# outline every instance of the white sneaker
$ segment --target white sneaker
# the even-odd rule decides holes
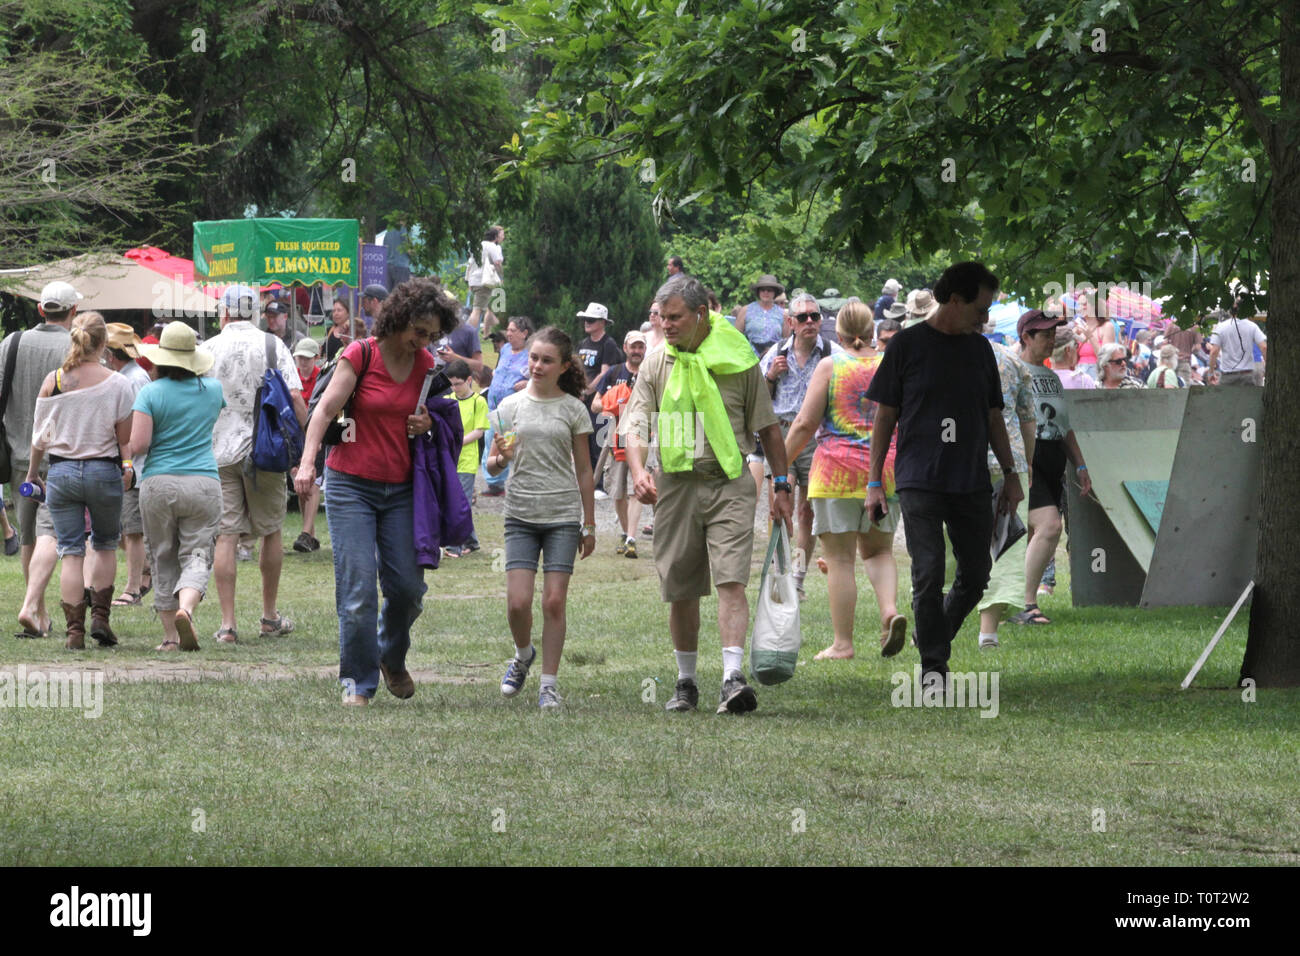
[[[996,634],[987,637],[981,636],[979,640],[979,650],[985,650],[1000,647]]]
[[[600,489],[596,489],[594,493],[595,499],[599,500],[608,499],[608,494],[604,490]]]
[[[542,688],[539,695],[539,707],[543,710],[557,710],[561,708],[562,700],[555,685],[551,685]]]

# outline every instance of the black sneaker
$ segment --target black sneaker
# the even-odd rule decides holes
[[[665,710],[672,712],[679,712],[697,709],[699,694],[698,688],[694,680],[683,678],[677,680],[674,695],[665,706]]]
[[[311,543],[314,539],[304,531],[297,537],[292,546],[294,551],[301,553],[308,553],[313,550]]]
[[[723,682],[717,713],[743,713],[755,710],[757,706],[756,693],[738,672]]]

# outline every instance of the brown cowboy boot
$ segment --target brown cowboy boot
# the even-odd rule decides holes
[[[66,637],[65,648],[81,650],[85,648],[84,638],[85,634],[85,617],[87,606],[84,601],[74,605],[61,601],[66,623]]]
[[[113,595],[113,586],[93,591],[91,605],[92,616],[91,635],[102,648],[117,645],[119,641],[111,628],[109,620]]]

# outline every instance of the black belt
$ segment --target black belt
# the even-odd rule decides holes
[[[105,457],[86,459],[79,459],[67,458],[57,455],[51,454],[48,456],[50,463],[77,462],[106,462],[121,467],[121,459],[114,457]]]

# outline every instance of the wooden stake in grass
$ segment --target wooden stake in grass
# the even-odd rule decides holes
[[[1251,580],[1203,652],[1181,684],[1181,689],[1186,690],[1202,667],[1253,589],[1255,581]]]

